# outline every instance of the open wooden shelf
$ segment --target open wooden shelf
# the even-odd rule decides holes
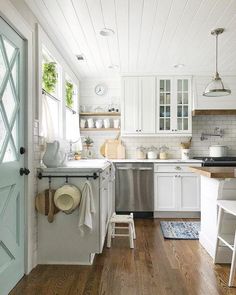
[[[85,113],[80,113],[80,116],[118,116],[122,115],[118,112],[83,112]]]
[[[80,131],[120,131],[120,128],[81,128]]]
[[[223,109],[207,110],[204,109],[200,110],[193,110],[192,113],[193,116],[206,115],[236,115],[236,109],[232,109],[226,110],[228,109]]]

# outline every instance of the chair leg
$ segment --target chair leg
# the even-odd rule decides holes
[[[134,220],[132,223],[133,235],[133,239],[136,239],[136,233],[135,229]]]
[[[112,223],[112,237],[114,240],[115,236],[115,228],[116,224],[114,223]]]
[[[111,243],[112,231],[112,225],[113,224],[109,223],[108,230],[107,243],[107,247],[110,248],[111,247]]]
[[[222,208],[220,206],[219,208],[219,212],[217,224],[217,237],[215,249],[214,262],[215,263],[217,263],[217,257],[219,246],[219,240],[218,235],[220,234],[221,228],[223,217],[223,213],[224,213]]]
[[[234,277],[235,275],[236,259],[236,233],[235,231],[234,243],[233,252],[231,266],[229,280],[228,286],[231,287],[233,286]]]
[[[129,223],[129,236],[130,244],[130,248],[134,248],[133,236],[133,232],[132,225],[133,224]]]

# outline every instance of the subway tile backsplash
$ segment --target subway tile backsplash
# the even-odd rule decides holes
[[[198,116],[193,118],[192,142],[191,151],[191,156],[208,156],[208,149],[210,145],[216,144],[220,144],[224,145],[229,146],[228,155],[232,156],[236,156],[236,116]],[[187,141],[190,137],[178,137],[170,136],[147,137],[142,136],[138,137],[123,137],[122,140],[126,147],[126,158],[135,158],[136,151],[136,147],[142,145],[146,147],[152,146],[152,145],[158,148],[164,144],[169,147],[169,158],[180,158],[181,154],[180,143],[183,141]],[[95,157],[100,157],[99,149],[105,139],[115,137],[114,133],[105,133],[100,134],[95,132],[93,133],[85,134],[92,137],[94,141],[94,147]],[[222,138],[218,137],[208,137],[208,139],[203,141],[200,140],[201,134],[202,132],[209,133],[213,133],[216,126],[224,130],[224,134]]]

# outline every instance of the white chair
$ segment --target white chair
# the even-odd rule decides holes
[[[228,285],[230,287],[232,287],[235,273],[236,261],[236,231],[232,234],[225,234],[221,232],[222,227],[223,223],[223,217],[224,213],[227,213],[236,216],[236,201],[226,200],[221,200],[217,202],[217,203],[219,210],[217,226],[217,239],[215,251],[215,256],[214,263],[217,259],[217,256],[219,247],[219,243],[220,241],[226,246],[233,251],[229,280]]]
[[[117,237],[129,237],[130,247],[130,248],[134,248],[134,244],[133,240],[136,239],[135,226],[134,227],[133,213],[132,213],[129,215],[118,215],[115,213],[114,212],[112,216],[110,219],[108,227],[107,247],[110,248],[111,246],[111,239]],[[116,233],[116,229],[128,231],[128,233]],[[116,226],[116,224],[127,224],[127,226]]]

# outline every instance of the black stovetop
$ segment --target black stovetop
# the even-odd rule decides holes
[[[194,159],[202,160],[203,162],[203,166],[218,166],[233,167],[235,166],[236,168],[236,157],[229,157],[231,156],[225,157],[212,157],[206,156],[204,157],[194,157]]]

